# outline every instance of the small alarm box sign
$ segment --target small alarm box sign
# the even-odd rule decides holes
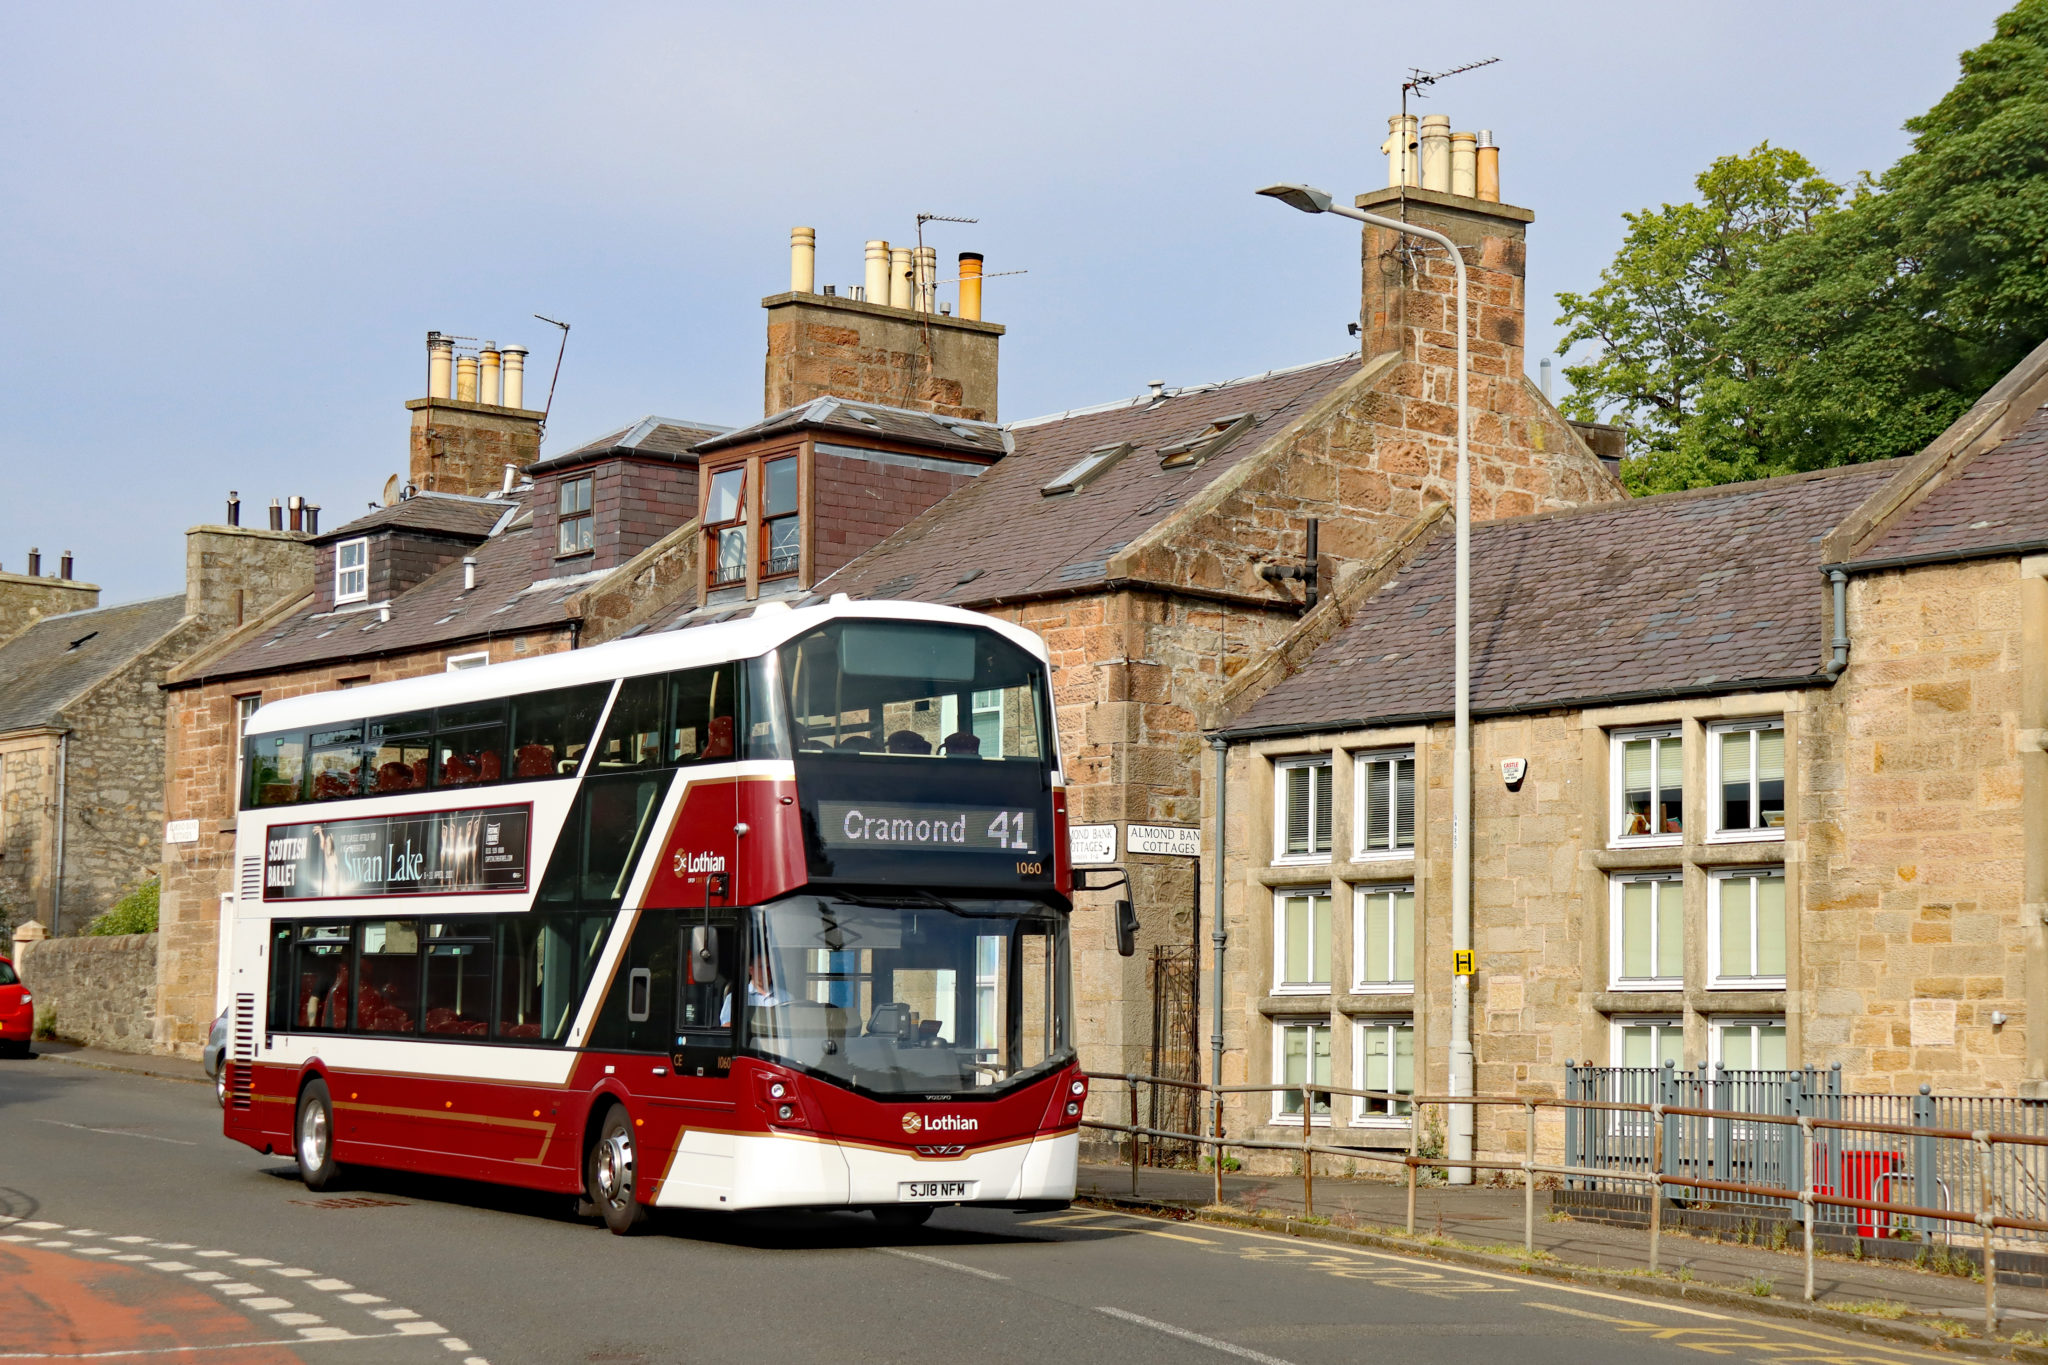
[[[1502,773],[1505,784],[1511,788],[1519,786],[1526,774],[1528,765],[1526,758],[1506,758],[1501,761]]]

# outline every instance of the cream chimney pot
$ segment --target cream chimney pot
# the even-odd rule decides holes
[[[479,402],[495,406],[500,404],[500,354],[494,342],[486,342],[479,355]]]
[[[892,248],[890,252],[889,287],[886,303],[893,308],[908,310],[913,307],[914,294],[913,281],[913,250],[906,248]]]
[[[1388,118],[1389,134],[1387,141],[1382,146],[1389,159],[1388,186],[1392,187],[1404,185],[1417,186],[1414,143],[1417,123],[1415,116],[1395,115]]]
[[[1450,193],[1462,197],[1474,197],[1476,188],[1476,159],[1475,134],[1471,132],[1452,132],[1450,147]]]
[[[919,312],[936,312],[937,248],[930,245],[916,249],[916,307]]]
[[[506,347],[502,350],[502,391],[503,405],[514,409],[523,407],[523,371],[527,352],[525,348],[515,345]]]
[[[447,398],[452,396],[452,377],[453,349],[452,342],[438,332],[429,332],[427,342],[429,354],[429,377],[428,398]]]
[[[475,356],[465,355],[457,358],[456,369],[455,400],[462,402],[476,402],[478,389],[478,362]]]
[[[889,271],[890,249],[887,240],[871,239],[865,245],[864,292],[866,301],[886,306],[889,301]]]
[[[1441,192],[1449,192],[1451,188],[1450,145],[1450,121],[1448,115],[1432,114],[1421,118],[1420,147],[1421,188]]]
[[[791,264],[791,291],[799,293],[815,293],[815,229],[808,227],[793,227],[790,234]]]

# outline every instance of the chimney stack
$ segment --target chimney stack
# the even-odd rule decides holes
[[[237,491],[231,490],[228,496],[227,507],[227,524],[232,527],[240,527],[240,499]]]
[[[433,398],[447,398],[452,396],[453,343],[450,339],[437,331],[429,331],[427,338],[429,361],[428,397]]]
[[[515,344],[502,349],[502,406],[516,409],[523,407],[523,377],[526,349]]]
[[[29,577],[41,577],[41,559],[39,547],[31,547],[28,553],[28,567],[27,572]]]
[[[815,247],[816,235],[813,227],[792,227],[790,234],[791,274],[791,293],[815,293]]]
[[[456,360],[455,400],[460,402],[473,403],[478,402],[478,361],[474,356],[464,355]]]
[[[284,513],[280,501],[274,498],[269,508],[269,529],[273,531],[284,531]]]
[[[479,353],[480,372],[478,402],[494,406],[500,405],[500,354],[494,341],[485,341]]]

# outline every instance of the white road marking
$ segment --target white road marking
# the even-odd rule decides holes
[[[1292,1365],[1292,1363],[1279,1358],[1114,1307],[1099,1305],[1095,1311],[1165,1334],[1234,1356],[1258,1362],[1262,1365]]]
[[[198,1146],[195,1142],[121,1130],[101,1128],[45,1118],[38,1118],[33,1121],[75,1130],[101,1134],[157,1141],[175,1145]],[[26,1224],[23,1226],[39,1226],[35,1224]]]
[[[879,1247],[874,1249],[899,1257],[928,1264],[994,1281],[1007,1281],[1010,1277],[960,1263],[899,1248]]]
[[[61,1360],[65,1361],[132,1358],[150,1356],[187,1356],[196,1352],[213,1352],[299,1346],[310,1340],[331,1340],[364,1341],[390,1338],[403,1335],[399,1333],[358,1334],[316,1328],[303,1330],[299,1336],[288,1339],[261,1340],[197,1346],[178,1346],[155,1348],[139,1348],[82,1353],[66,1352],[0,1352],[0,1361],[29,1360]]]

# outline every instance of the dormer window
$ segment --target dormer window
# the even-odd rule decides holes
[[[368,595],[367,582],[367,537],[337,543],[336,548],[334,579],[334,599],[337,604],[366,600]]]
[[[801,540],[798,497],[798,461],[794,455],[767,461],[763,464],[762,509],[764,558],[761,571],[763,579],[796,573],[799,566]]]
[[[717,471],[710,480],[704,520],[710,554],[710,585],[715,588],[745,582],[747,570],[747,544],[745,470],[743,465]]]
[[[569,556],[592,552],[595,542],[592,508],[594,477],[587,475],[563,480],[558,487],[558,556]]]

